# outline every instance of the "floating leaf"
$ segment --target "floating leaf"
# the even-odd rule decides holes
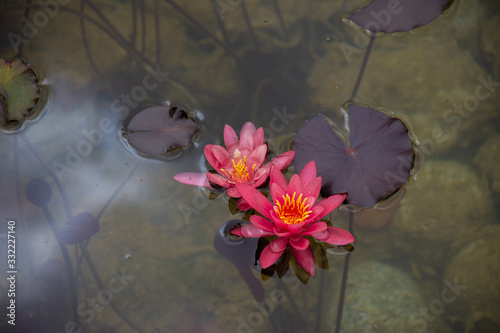
[[[29,182],[26,188],[26,197],[30,203],[38,207],[43,207],[47,205],[51,198],[52,192],[51,186],[44,180],[40,178],[35,178]]]
[[[441,15],[444,10],[451,2],[450,0],[401,0],[397,1],[393,0],[373,0],[370,4],[348,17],[361,27],[372,32],[383,32],[387,33],[402,32],[407,32],[417,27],[426,25]]]
[[[294,140],[292,148],[295,152],[294,166],[299,173],[309,161],[314,160],[317,166],[317,174],[322,177],[323,183],[321,193],[324,197],[341,193],[348,193],[345,203],[366,207],[372,206],[401,187],[408,180],[410,171],[413,167],[413,147],[405,126],[399,119],[390,117],[374,109],[348,105],[349,115],[348,119],[350,128],[350,147],[345,143],[333,129],[326,117],[321,114],[309,119],[299,130]]]
[[[255,300],[260,302],[264,300],[264,290],[260,281],[252,274],[251,267],[256,265],[256,253],[258,241],[258,238],[241,238],[237,236],[233,236],[229,234],[230,230],[244,222],[240,220],[229,220],[220,227],[216,234],[214,241],[214,248],[221,254],[233,263],[247,284]]]
[[[14,130],[20,127],[25,120],[35,117],[37,113],[33,111],[35,106],[39,102],[40,89],[36,75],[28,65],[20,59],[16,59],[11,62],[7,62],[2,58],[0,58],[0,106],[2,113],[0,117],[0,127],[7,130]]]
[[[128,139],[130,144],[141,152],[152,155],[163,155],[175,149],[182,148],[189,145],[193,136],[198,129],[196,122],[189,118],[186,112],[179,107],[175,106],[169,108],[164,106],[156,106],[147,108],[140,112],[132,118],[128,126]]]
[[[99,231],[100,227],[97,218],[89,212],[83,212],[73,217],[67,222],[65,227],[61,229],[56,232],[56,237],[61,241],[66,244],[77,244],[83,241],[88,239],[92,236]]]

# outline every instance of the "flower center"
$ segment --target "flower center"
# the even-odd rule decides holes
[[[237,183],[244,183],[248,182],[253,175],[256,164],[252,165],[252,167],[249,174],[247,162],[246,160],[246,155],[235,164],[235,159],[232,159],[232,170],[228,171],[224,169],[221,169],[232,182]]]
[[[297,224],[302,222],[306,220],[312,211],[306,209],[310,206],[305,204],[306,199],[302,199],[302,192],[296,200],[295,198],[296,194],[295,191],[290,199],[289,194],[283,195],[283,203],[281,204],[277,198],[276,202],[276,206],[274,208],[277,214],[279,219],[283,222],[287,224]]]

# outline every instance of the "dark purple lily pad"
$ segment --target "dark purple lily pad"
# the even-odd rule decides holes
[[[414,153],[412,144],[405,126],[399,119],[390,117],[374,109],[349,105],[350,147],[345,143],[333,129],[328,120],[323,114],[315,116],[307,121],[299,130],[293,142],[292,148],[295,152],[294,166],[298,174],[308,162],[312,160],[316,161],[318,176],[322,176],[322,186],[321,193],[323,197],[335,194],[348,193],[345,203],[365,207],[372,206],[400,188],[407,181],[414,162]]]
[[[402,32],[406,32],[420,26],[424,26],[439,17],[449,4],[451,0],[373,0],[370,4],[348,17],[361,27],[372,32],[383,32],[387,33]]]
[[[131,145],[142,153],[153,155],[164,155],[173,150],[186,147],[190,144],[192,138],[198,129],[196,122],[189,118],[187,112],[176,106],[169,107],[161,106],[157,106],[147,108],[135,115],[130,122],[128,126],[128,140]]]
[[[83,212],[73,217],[67,222],[65,227],[56,231],[55,235],[59,240],[68,245],[73,244],[77,244],[83,241],[88,239],[99,231],[100,227],[97,218],[89,212]]]
[[[264,289],[260,281],[252,274],[251,267],[257,268],[256,250],[259,239],[257,238],[242,238],[229,234],[230,230],[244,222],[240,220],[229,220],[220,227],[215,236],[214,241],[214,248],[221,254],[233,263],[248,286],[255,300],[259,302],[264,301]]]
[[[40,178],[35,178],[28,183],[25,193],[27,198],[29,202],[38,207],[42,207],[46,206],[49,202],[51,198],[52,192],[51,186],[44,180]]]

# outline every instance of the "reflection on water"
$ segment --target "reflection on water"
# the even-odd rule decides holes
[[[333,119],[341,117],[340,108],[350,97],[366,47],[363,32],[343,19],[345,14],[363,6],[367,1],[341,1],[317,2],[279,1],[279,13],[275,1],[241,2],[220,1],[223,30],[210,1],[180,2],[151,0],[126,2],[113,0],[72,2],[55,0],[46,8],[7,0],[0,6],[0,55],[8,60],[20,52],[37,72],[49,94],[46,113],[19,133],[1,135],[0,209],[3,221],[16,221],[16,326],[19,332],[77,332],[73,320],[82,323],[86,332],[333,332],[344,255],[330,255],[330,269],[304,286],[293,277],[262,282],[267,296],[263,305],[256,302],[235,266],[212,248],[215,234],[222,223],[233,218],[224,194],[210,201],[206,190],[175,183],[173,176],[180,172],[204,170],[203,148],[207,144],[221,144],[224,123],[239,129],[246,120],[264,128],[272,153],[285,151],[302,123],[320,110]],[[356,249],[352,256],[343,325],[345,332],[497,332],[500,325],[498,298],[498,225],[496,221],[499,177],[497,165],[499,101],[498,4],[456,0],[444,16],[415,32],[377,37],[355,103],[382,108],[406,121],[417,146],[420,162],[407,191],[388,225],[378,229],[356,226]],[[169,102],[184,105],[201,120],[199,137],[182,155],[171,161],[144,159],[129,151],[120,140],[121,125],[143,108]],[[38,176],[50,184],[53,193],[47,208],[59,229],[72,217],[85,211],[99,216],[100,229],[85,247],[67,246],[75,277],[77,305],[74,311],[66,265],[43,211],[25,199],[26,184]],[[5,258],[0,274],[2,312],[10,302]],[[348,222],[343,209],[329,216],[334,225],[346,229]],[[7,259],[7,224],[1,224],[0,253]],[[0,322],[3,328],[14,329],[4,314]],[[32,31],[23,18],[26,8]]]

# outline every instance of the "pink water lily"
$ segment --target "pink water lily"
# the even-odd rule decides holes
[[[251,215],[250,220],[251,224],[241,225],[231,230],[233,234],[244,237],[256,237],[279,236],[263,249],[260,258],[261,267],[267,268],[277,262],[289,243],[291,252],[300,266],[313,277],[315,276],[315,261],[308,239],[303,236],[311,236],[316,239],[334,245],[345,245],[353,242],[354,238],[352,234],[342,229],[328,226],[325,222],[319,220],[337,208],[345,199],[348,194],[339,194],[333,195],[318,202],[318,197],[321,187],[321,177],[316,177],[316,163],[312,160],[303,169],[300,175],[293,175],[288,185],[285,178],[278,168],[271,167],[270,192],[274,205],[261,193],[247,184],[236,184],[236,188],[249,205],[263,216]]]
[[[225,125],[224,132],[224,140],[226,148],[218,145],[209,145],[205,146],[204,152],[207,159],[210,164],[217,172],[217,174],[208,172],[206,174],[196,173],[180,173],[174,176],[174,179],[185,184],[211,187],[210,183],[227,189],[229,197],[240,198],[241,196],[236,184],[246,184],[254,188],[261,186],[269,177],[271,166],[281,170],[287,166],[293,159],[295,153],[291,151],[283,153],[264,165],[268,152],[268,145],[264,141],[264,133],[263,128],[256,129],[253,123],[248,122],[243,125],[241,130],[239,139],[233,128],[229,125]],[[246,210],[250,208],[244,200],[240,199],[238,206],[241,210]]]

